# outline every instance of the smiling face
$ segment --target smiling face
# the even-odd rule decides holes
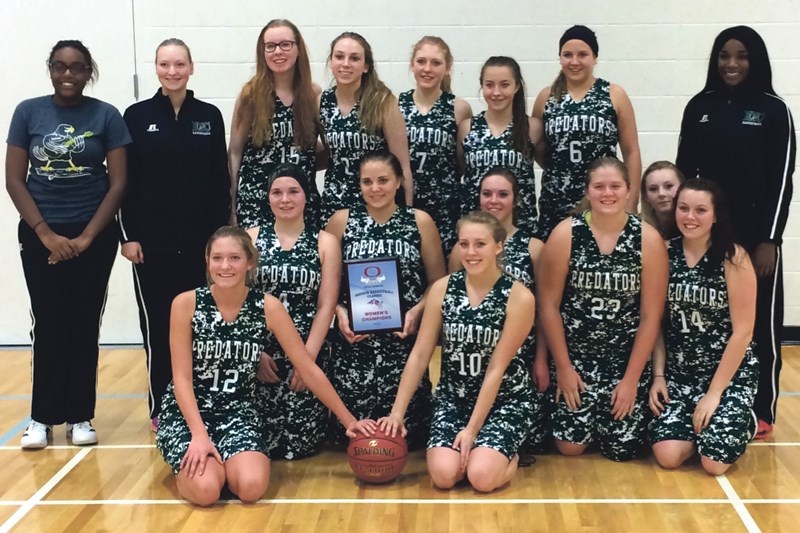
[[[395,204],[395,195],[401,184],[400,177],[396,175],[391,165],[387,162],[376,160],[367,160],[360,167],[359,183],[362,195],[367,206],[378,210]]]
[[[277,220],[293,221],[303,217],[306,200],[305,194],[299,183],[292,177],[287,176],[275,178],[269,190],[269,202],[271,209]]]
[[[457,245],[460,251],[462,265],[469,275],[479,275],[497,267],[497,259],[503,248],[502,243],[494,240],[490,226],[482,223],[464,222],[459,228]]]
[[[497,174],[492,174],[483,179],[480,186],[480,209],[493,215],[503,224],[512,217],[516,200],[513,185],[504,176]]]
[[[357,40],[347,37],[338,40],[333,46],[329,63],[331,71],[338,85],[360,84],[361,76],[369,70],[366,63],[364,47]]]
[[[176,45],[166,45],[158,48],[156,55],[156,73],[162,88],[162,93],[167,94],[185,91],[190,77],[193,73],[193,65],[189,57],[188,51],[184,47]]]
[[[512,68],[505,66],[488,66],[484,68],[482,75],[482,95],[489,108],[495,111],[503,111],[511,107],[515,93],[520,89],[520,85],[516,82]]]
[[[83,91],[91,77],[92,71],[90,63],[80,50],[70,47],[59,48],[54,52],[49,62],[49,69],[51,81],[55,91],[53,100],[59,105],[73,105],[79,103],[82,99]],[[57,72],[63,68],[64,72]],[[76,72],[72,69],[78,70],[83,72]],[[70,68],[64,70],[65,66]]]
[[[299,51],[297,43],[297,38],[291,28],[284,26],[276,26],[266,30],[262,38],[265,48],[268,42],[277,45],[281,43],[292,42],[292,48],[288,51],[284,51],[278,46],[271,53],[264,50],[265,58],[268,68],[274,73],[278,73],[291,72],[295,66],[298,56]]]
[[[613,215],[625,211],[626,203],[629,193],[629,187],[619,169],[611,166],[600,166],[590,173],[586,194],[593,213]]]
[[[671,213],[673,208],[673,200],[678,188],[680,185],[680,180],[673,169],[660,169],[651,172],[645,176],[644,184],[645,190],[645,199],[655,212],[663,215]]]
[[[685,239],[702,239],[706,240],[710,238],[711,229],[716,220],[714,205],[712,196],[709,192],[690,189],[684,189],[677,198],[675,215],[677,227]]]
[[[207,263],[208,276],[211,283],[223,288],[232,288],[246,284],[247,273],[255,267],[255,258],[249,258],[247,253],[239,239],[232,236],[224,236],[216,239],[211,245],[206,259]]]
[[[736,87],[745,81],[749,73],[750,66],[748,52],[744,44],[735,39],[730,39],[725,44],[719,53],[717,62],[719,73],[724,83],[730,87]]]
[[[413,57],[411,63],[411,70],[414,76],[418,88],[425,89],[436,89],[440,88],[443,79],[449,70],[444,51],[437,45],[425,43],[421,45]]]
[[[567,80],[577,83],[583,82],[589,79],[593,79],[593,69],[597,62],[597,59],[589,45],[584,41],[577,39],[568,40],[562,47],[559,56],[561,69]]]

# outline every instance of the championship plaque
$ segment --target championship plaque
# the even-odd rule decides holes
[[[395,257],[344,261],[347,284],[348,296],[347,307],[352,331],[357,334],[364,334],[403,331],[403,310],[401,305],[399,260]]]

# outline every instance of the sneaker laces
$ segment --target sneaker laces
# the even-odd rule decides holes
[[[46,424],[41,423],[34,420],[31,420],[26,429],[24,433],[27,434],[33,431],[42,431],[46,433],[49,428]]]
[[[83,431],[88,431],[90,432],[95,431],[90,421],[82,421],[84,422],[79,422],[72,425],[72,429],[74,430]]]

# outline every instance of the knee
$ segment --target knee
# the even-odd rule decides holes
[[[209,483],[201,485],[195,485],[191,487],[179,487],[179,492],[182,497],[196,505],[204,507],[208,507],[213,505],[218,502],[221,494],[221,489],[222,488]]]
[[[675,454],[671,454],[662,452],[658,452],[654,449],[654,456],[659,466],[665,469],[676,469],[680,467],[683,463],[683,459]]]
[[[450,489],[458,483],[463,477],[463,472],[459,469],[451,468],[445,465],[441,465],[434,462],[428,461],[428,471],[434,486],[440,489],[446,490]]]
[[[255,472],[251,473],[239,473],[235,483],[230,483],[232,489],[243,503],[253,503],[259,500],[263,496],[267,489],[269,481],[268,477],[259,475]]]
[[[575,444],[560,440],[555,440],[555,444],[556,448],[562,455],[569,456],[576,456],[580,455],[584,453],[587,447],[587,445]]]
[[[723,474],[729,469],[731,465],[719,462],[706,457],[701,457],[701,462],[702,466],[706,473],[713,476],[718,476]]]
[[[491,492],[498,488],[500,484],[498,480],[502,473],[497,472],[490,468],[487,468],[486,465],[476,465],[475,467],[469,466],[467,473],[467,477],[474,490],[485,493]]]

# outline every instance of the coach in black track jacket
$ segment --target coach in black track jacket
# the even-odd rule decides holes
[[[181,40],[168,39],[157,50],[156,70],[162,86],[151,99],[132,104],[123,115],[133,140],[128,153],[128,191],[119,215],[123,239],[123,255],[134,263],[133,275],[149,374],[150,418],[158,417],[161,397],[172,377],[169,344],[169,319],[172,300],[177,294],[206,284],[204,248],[209,237],[219,227],[228,223],[230,211],[230,180],[227,162],[224,124],[220,111],[214,106],[196,99],[186,85],[193,69],[188,48]]]
[[[705,88],[691,99],[684,111],[676,164],[687,178],[698,177],[709,179],[719,184],[726,196],[737,239],[749,252],[759,279],[754,339],[761,366],[759,388],[754,408],[759,422],[760,438],[768,434],[775,419],[780,367],[780,335],[783,325],[782,236],[787,220],[792,191],[792,176],[795,164],[795,132],[789,107],[772,89],[770,62],[764,42],[754,30],[744,25],[723,30],[716,39],[712,49]]]

